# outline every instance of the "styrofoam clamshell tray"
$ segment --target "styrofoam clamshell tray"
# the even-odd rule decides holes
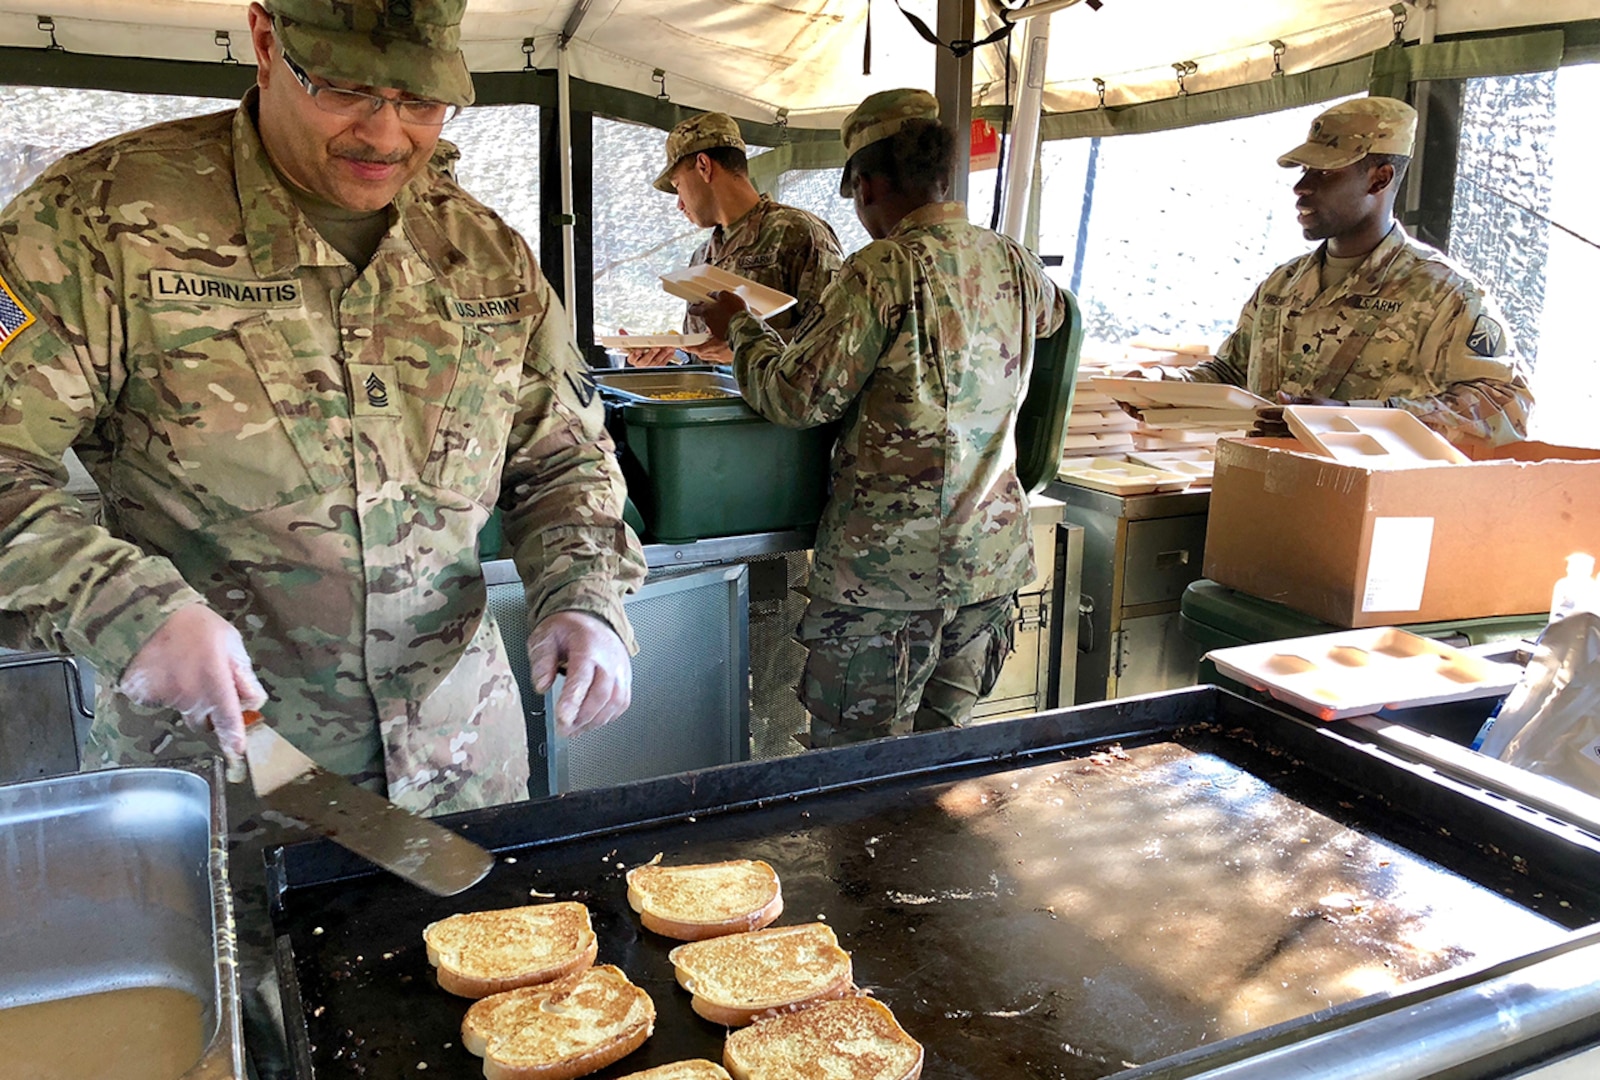
[[[1296,438],[1319,453],[1343,463],[1378,468],[1391,468],[1433,464],[1467,464],[1469,459],[1460,451],[1405,410],[1377,407],[1309,406],[1286,406],[1283,411],[1285,421]]]
[[[708,265],[700,265],[677,270],[660,276],[663,289],[669,293],[691,302],[710,300],[712,291],[732,292],[743,299],[751,313],[762,319],[767,319],[786,310],[797,302],[795,297],[736,274]]]
[[[1113,377],[1096,377],[1090,381],[1094,390],[1137,407],[1169,407],[1250,410],[1271,405],[1269,401],[1242,388],[1228,384]]]
[[[1214,476],[1214,453],[1210,448],[1185,451],[1133,451],[1127,457],[1135,464],[1188,476],[1195,484],[1210,484]]]
[[[660,333],[662,334],[614,335],[599,336],[597,340],[604,348],[629,349],[651,349],[664,347],[681,348],[698,346],[710,340],[710,335],[706,333]]]
[[[1523,672],[1517,666],[1488,661],[1439,642],[1392,627],[1379,627],[1214,650],[1207,655],[1220,673],[1325,721],[1375,713],[1385,708],[1404,708],[1503,695],[1517,684]]]
[[[1058,474],[1058,479],[1081,486],[1118,495],[1146,494],[1155,492],[1180,490],[1188,486],[1191,478],[1182,474],[1155,469],[1122,461],[1100,458],[1092,458],[1062,464]]]
[[[1067,423],[1067,431],[1073,434],[1114,432],[1130,432],[1136,429],[1139,423],[1136,419],[1120,410],[1108,411],[1081,411],[1074,409],[1069,415]]]

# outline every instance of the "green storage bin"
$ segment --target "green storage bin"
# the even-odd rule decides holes
[[[1080,310],[1072,294],[1064,290],[1067,310],[1063,323],[1051,337],[1036,339],[1029,385],[1018,414],[1016,436],[1018,452],[1017,471],[1024,490],[1032,495],[1058,476],[1079,362],[1083,331]]]
[[[834,425],[798,431],[767,422],[740,400],[705,401],[629,402],[620,407],[625,445],[623,466],[630,497],[639,510],[649,537],[659,542],[680,543],[715,537],[808,528],[816,524],[826,500],[831,449],[837,432]]]

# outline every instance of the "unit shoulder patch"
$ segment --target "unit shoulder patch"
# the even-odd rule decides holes
[[[0,352],[35,321],[35,316],[27,308],[5,280],[0,277]]]
[[[1504,330],[1498,322],[1486,314],[1480,314],[1475,322],[1467,340],[1468,350],[1480,357],[1496,357],[1502,354],[1504,343]]]

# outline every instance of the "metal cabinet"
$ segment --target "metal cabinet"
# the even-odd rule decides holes
[[[1198,657],[1197,649],[1180,631],[1180,603],[1185,587],[1201,576],[1210,491],[1117,496],[1058,481],[1046,487],[1045,494],[1064,502],[1064,519],[1085,529],[1074,701],[1082,703],[1193,685]]]
[[[749,580],[744,564],[655,572],[624,604],[640,648],[633,660],[633,704],[618,720],[569,738],[555,734],[552,707],[561,690],[560,679],[545,695],[533,692],[526,652],[527,614],[522,585],[510,560],[484,564],[489,609],[505,640],[509,663],[518,682],[528,723],[531,766],[530,790],[534,796],[605,786],[742,760],[749,756]]]
[[[1063,656],[1068,666],[1066,680],[1070,691],[1072,677],[1071,668],[1076,663],[1078,590],[1083,558],[1083,529],[1063,523],[1064,503],[1041,493],[1029,501],[1037,573],[1033,581],[1019,591],[1013,618],[1013,649],[992,691],[974,708],[973,719],[983,721],[1024,715],[1065,704],[1060,698]]]

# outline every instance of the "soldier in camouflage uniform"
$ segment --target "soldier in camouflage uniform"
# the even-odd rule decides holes
[[[722,113],[705,113],[678,124],[669,135],[666,144],[667,165],[653,183],[657,190],[678,196],[678,208],[695,226],[712,229],[711,235],[690,260],[690,266],[712,265],[797,297],[798,304],[773,318],[770,326],[786,338],[810,310],[839,269],[842,255],[833,227],[807,211],[781,204],[757,193],[748,176],[745,145],[734,118]],[[725,344],[717,341],[686,350],[705,362],[731,363]],[[629,360],[636,366],[654,366],[671,361],[673,349],[632,352]],[[684,334],[706,332],[704,321],[689,313],[682,324]]]
[[[1055,332],[1065,318],[1065,298],[1033,255],[1007,238],[969,223],[963,204],[942,201],[949,184],[954,135],[939,124],[937,101],[923,90],[895,90],[872,95],[845,119],[840,132],[848,157],[840,188],[875,241],[851,256],[788,343],[745,311],[741,299],[725,293],[697,310],[733,350],[735,374],[746,400],[771,421],[798,428],[844,420],[832,465],[832,493],[819,526],[810,602],[799,633],[809,652],[801,697],[812,715],[812,745],[823,746],[965,723],[978,699],[991,689],[1009,650],[1014,592],[1035,575],[1027,499],[1016,473],[1015,427],[1037,337]]]
[[[1407,410],[1458,446],[1492,446],[1525,438],[1533,398],[1499,309],[1467,272],[1430,247],[1409,237],[1393,216],[1393,205],[1415,139],[1416,113],[1396,99],[1368,97],[1337,104],[1315,119],[1306,142],[1278,159],[1280,165],[1306,170],[1294,188],[1305,237],[1326,241],[1314,251],[1280,266],[1254,293],[1216,357],[1184,373],[1192,380],[1231,383],[1286,403],[1377,405]]]
[[[0,603],[11,645],[69,650],[90,660],[102,676],[87,763],[143,763],[207,751],[195,730],[213,729],[227,751],[242,747],[241,707],[264,706],[268,721],[313,758],[420,812],[437,813],[527,798],[526,725],[504,645],[486,610],[475,540],[496,505],[528,592],[535,680],[547,685],[563,663],[573,690],[557,713],[567,729],[604,721],[627,707],[631,640],[622,596],[645,576],[641,549],[622,521],[623,488],[596,396],[557,302],[521,237],[450,181],[434,152],[443,121],[473,95],[457,40],[464,0],[276,0],[249,8],[258,82],[236,111],[155,126],[67,156],[0,214]],[[253,1050],[266,1076],[283,1067],[261,1016],[271,999],[259,844],[283,834],[252,814],[247,791],[231,800],[237,840],[230,857],[239,910],[242,982],[266,987],[247,996]],[[74,447],[105,495],[103,529],[63,492],[62,453]]]

